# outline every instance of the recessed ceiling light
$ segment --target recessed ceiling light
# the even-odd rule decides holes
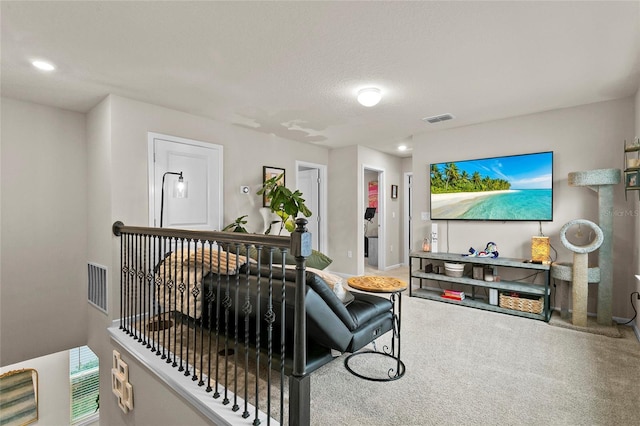
[[[369,107],[376,106],[374,105],[378,104],[382,97],[380,89],[372,87],[370,88],[361,89],[358,93],[357,98],[358,102],[364,106]]]
[[[32,61],[32,65],[37,68],[44,71],[51,71],[55,70],[55,66],[48,62],[39,60]]]

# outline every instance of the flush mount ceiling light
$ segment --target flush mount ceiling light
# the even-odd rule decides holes
[[[52,64],[48,62],[39,60],[35,60],[31,62],[33,66],[43,71],[51,71],[55,70],[55,66]]]
[[[380,89],[376,88],[366,88],[359,90],[357,98],[358,102],[364,106],[369,107],[376,106],[374,105],[378,104],[382,97]]]
[[[405,145],[400,145],[396,148],[400,151],[405,151],[407,150],[407,146]]]

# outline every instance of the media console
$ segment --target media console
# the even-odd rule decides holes
[[[418,297],[508,314],[546,321],[548,322],[551,316],[550,297],[550,265],[531,263],[521,259],[497,257],[497,258],[471,257],[453,253],[437,253],[416,251],[410,253],[410,274],[409,297]],[[466,265],[464,276],[460,277],[449,276],[436,271],[444,268],[444,262],[458,262]],[[462,286],[466,297],[462,300],[458,300],[442,297],[444,290],[448,288],[444,283],[449,283],[449,286]],[[483,279],[473,278],[473,266],[492,269],[491,279],[499,277],[499,281],[487,281]],[[508,275],[512,275],[521,269],[530,273],[525,277],[519,277],[512,281],[503,280],[499,268],[510,268]],[[486,296],[475,294],[478,288],[486,289]],[[427,282],[437,283],[437,287],[422,285]],[[412,288],[415,280],[419,280],[419,288]],[[519,280],[533,277],[532,282],[523,282]],[[542,276],[541,283],[534,282],[538,276]],[[496,295],[495,300],[491,300],[490,293]]]

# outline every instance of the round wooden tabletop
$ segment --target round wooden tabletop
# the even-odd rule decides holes
[[[403,281],[394,277],[376,276],[355,276],[347,279],[348,285],[356,289],[371,292],[390,293],[403,291],[407,288],[407,284]]]

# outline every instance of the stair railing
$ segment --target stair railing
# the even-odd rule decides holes
[[[120,221],[113,224],[113,233],[120,238],[120,331],[127,334],[189,379],[206,388],[214,399],[221,398],[224,405],[232,403],[229,397],[233,394],[233,411],[240,411],[240,403],[245,407],[240,414],[244,419],[253,416],[253,425],[260,425],[259,409],[266,412],[267,425],[275,412],[281,425],[285,417],[285,358],[287,353],[293,353],[292,367],[288,379],[288,425],[310,425],[310,379],[306,371],[305,260],[311,253],[311,234],[306,231],[306,219],[298,219],[296,229],[289,237],[241,233],[197,231],[179,229],[126,226]],[[296,259],[296,269],[293,348],[286,348],[285,285],[285,258],[289,251]],[[240,263],[250,262],[253,257],[257,265],[257,295],[249,292],[249,264],[241,274]],[[272,404],[272,389],[277,381],[271,374],[275,371],[279,373],[279,405]],[[264,286],[267,293],[267,312],[260,312],[260,300]],[[279,312],[274,311],[274,294],[278,290],[282,302]],[[260,398],[259,380],[267,383],[267,398]],[[273,324],[280,320],[279,341],[274,341]],[[276,267],[282,270],[282,279],[279,283],[271,276]],[[273,256],[278,251],[282,256],[281,264],[273,264]],[[205,278],[210,272],[214,278],[212,284],[205,285]],[[249,412],[249,401],[253,398],[254,413]],[[246,286],[245,296],[240,300],[240,289]],[[267,337],[261,335],[260,328],[267,328]],[[209,313],[207,324],[201,314]],[[273,353],[278,344],[281,353]],[[249,379],[253,374],[256,378],[252,384]],[[268,324],[261,327],[261,320]],[[238,334],[244,328],[244,336]],[[250,386],[255,392],[250,395]]]

